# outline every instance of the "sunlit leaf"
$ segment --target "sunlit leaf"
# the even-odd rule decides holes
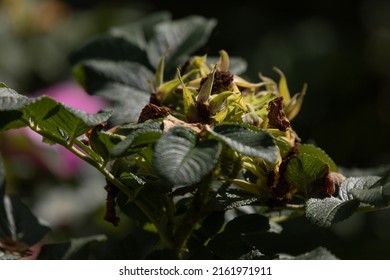
[[[287,81],[285,76],[281,70],[275,67],[274,66],[274,70],[280,75],[279,86],[278,84],[279,92],[280,96],[282,96],[284,101],[284,104],[288,104],[290,101],[290,95],[289,90],[287,85]]]
[[[287,169],[284,175],[285,178],[289,184],[297,188],[308,198],[310,194],[314,191],[321,191],[315,189],[317,180],[323,177],[326,173],[328,169],[328,164],[316,156],[309,154],[303,153],[291,159],[287,166]]]
[[[183,93],[184,112],[188,121],[195,118],[196,116],[196,110],[194,97],[192,93],[186,86],[180,74],[180,72],[178,69],[177,74],[182,85]]]
[[[320,159],[326,163],[329,164],[330,169],[332,172],[336,172],[337,171],[337,167],[333,160],[320,148],[310,144],[303,144],[299,145],[299,153],[305,153],[316,157]]]
[[[380,178],[381,177],[375,176],[366,176],[364,177],[350,177],[343,181],[339,189],[339,197],[343,200],[345,201],[350,200],[355,198],[353,194],[353,190],[358,190],[367,189],[376,183]]]
[[[220,52],[219,50],[220,58],[220,59],[217,65],[217,69],[220,71],[229,71],[230,61],[229,55],[228,54],[225,50],[221,50]]]
[[[227,145],[244,155],[260,158],[272,164],[276,164],[278,153],[278,149],[273,140],[273,137],[268,133],[263,131],[250,129],[244,126],[237,125],[231,124],[223,124],[216,126],[213,130],[209,130],[212,135],[218,139],[222,141]]]
[[[107,121],[110,116],[109,112],[97,114],[89,114],[64,105],[50,98],[45,96],[33,99],[24,97],[11,90],[0,88],[0,114],[6,116],[10,114],[11,118],[7,117],[1,119],[0,124],[0,131],[15,128],[26,126],[31,126],[45,137],[54,138],[50,139],[60,143],[71,142],[77,137],[83,134],[93,127],[103,122]]]
[[[216,69],[215,69],[211,72],[213,73],[208,74],[207,78],[201,87],[198,94],[197,98],[197,102],[200,103],[206,103],[211,95],[214,79]]]
[[[293,257],[290,259],[299,260],[338,260],[338,258],[328,250],[326,248],[322,247],[319,247],[309,252]]]
[[[317,225],[321,227],[329,227],[336,223],[344,220],[352,215],[360,204],[359,201],[354,199],[345,201],[335,197],[328,197],[323,199],[312,198],[307,201],[306,206],[306,217],[312,222]]]
[[[302,106],[303,102],[303,100],[306,94],[307,86],[305,83],[301,92],[294,95],[287,104],[284,109],[287,117],[290,121],[294,119],[298,114]]]

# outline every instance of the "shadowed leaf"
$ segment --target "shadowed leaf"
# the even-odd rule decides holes
[[[168,180],[171,184],[178,185],[191,185],[200,182],[204,176],[211,172],[214,168],[221,151],[221,146],[218,141],[213,140],[199,141],[198,135],[190,129],[182,127],[173,127],[168,133],[164,134],[156,144],[154,156],[154,166],[160,175]]]

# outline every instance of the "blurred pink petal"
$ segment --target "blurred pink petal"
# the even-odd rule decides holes
[[[96,113],[105,106],[108,104],[102,98],[95,96],[88,95],[80,86],[72,82],[61,82],[63,83],[56,84],[48,88],[39,91],[33,94],[34,97],[38,96],[45,95],[49,96],[54,99],[71,107],[84,111],[88,113]]]
[[[68,178],[75,175],[84,163],[80,159],[65,148],[59,145],[49,146],[47,144],[42,142],[42,136],[26,128],[11,132],[12,133],[19,134],[25,134],[36,146],[45,150],[54,148],[56,152],[52,151],[43,153],[38,152],[39,156],[46,167],[57,176],[64,178]],[[39,91],[33,94],[32,97],[36,97],[44,95],[51,97],[57,101],[82,111],[89,113],[96,113],[107,105],[104,99],[94,96],[89,95],[78,85],[72,82],[63,82]],[[37,151],[32,151],[31,156],[36,157]]]

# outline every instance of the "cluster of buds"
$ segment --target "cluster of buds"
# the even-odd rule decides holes
[[[177,70],[175,78],[167,82],[163,82],[164,70],[164,57],[161,58],[156,74],[150,102],[144,109],[140,115],[139,122],[143,122],[148,119],[164,117],[173,118],[180,124],[202,131],[202,128],[210,129],[223,122],[242,124],[266,131],[276,138],[280,151],[280,157],[276,166],[264,166],[255,159],[243,156],[240,160],[244,168],[248,170],[258,178],[255,183],[240,179],[235,179],[234,183],[253,193],[261,193],[263,188],[270,190],[269,177],[272,173],[272,185],[280,185],[279,179],[280,175],[279,169],[288,161],[295,149],[298,137],[291,127],[290,123],[297,115],[300,110],[306,90],[305,84],[302,91],[291,97],[284,74],[279,69],[273,68],[280,77],[278,82],[259,74],[260,82],[252,83],[229,71],[230,59],[226,51],[221,50],[218,62],[210,65],[206,56],[195,56],[189,60]]]
[[[141,114],[140,122],[153,118],[163,117],[171,115],[184,122],[213,126],[222,122],[244,123],[265,130],[278,137],[285,140],[292,148],[296,139],[296,133],[291,129],[290,121],[295,118],[301,107],[306,90],[305,84],[302,91],[291,97],[289,92],[284,74],[278,69],[274,68],[280,77],[278,84],[272,79],[259,74],[260,82],[252,83],[229,71],[230,60],[227,52],[222,50],[219,61],[215,64],[207,64],[207,56],[196,56],[189,60],[177,70],[176,77],[172,80],[163,83],[164,63],[164,58],[162,57],[156,73],[155,86],[150,102]]]

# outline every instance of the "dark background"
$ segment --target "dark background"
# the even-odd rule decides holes
[[[200,52],[216,56],[220,49],[225,49],[231,55],[243,57],[248,63],[247,78],[256,81],[258,71],[277,80],[277,75],[272,70],[273,65],[279,68],[286,74],[291,94],[300,91],[304,82],[308,84],[308,90],[301,113],[293,122],[293,126],[304,142],[314,143],[326,151],[339,166],[352,170],[369,169],[390,164],[389,130],[390,126],[390,2],[383,0],[331,1],[196,1],[159,1],[155,0],[113,1],[42,0],[33,5],[27,0],[22,1],[2,0],[1,4],[0,25],[0,80],[21,93],[28,94],[57,82],[71,78],[71,70],[67,60],[67,54],[90,38],[107,30],[114,25],[130,22],[152,12],[163,10],[170,11],[174,19],[196,14],[215,18],[219,21],[208,43]],[[281,251],[288,246],[291,254],[303,252],[322,245],[328,248],[340,258],[355,259],[390,258],[390,227],[388,210],[376,213],[355,215],[347,221],[328,230],[317,229],[302,219],[286,222],[284,233],[287,238],[279,244]],[[14,3],[20,1],[19,7]],[[362,170],[355,174],[363,174]]]

